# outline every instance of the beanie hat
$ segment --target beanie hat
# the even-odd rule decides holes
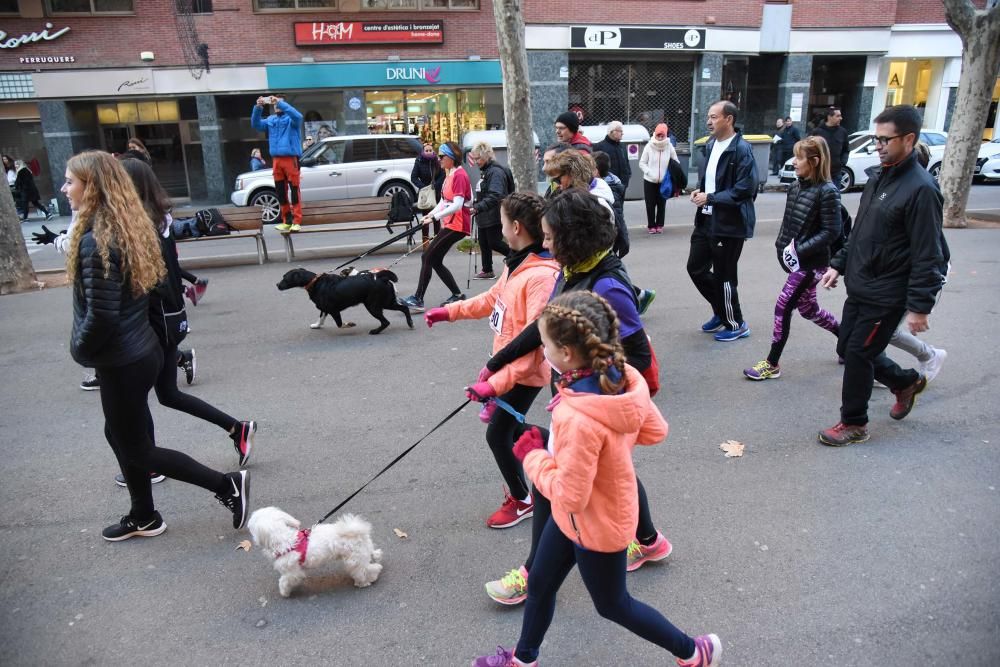
[[[555,122],[561,123],[574,133],[578,132],[579,126],[579,118],[574,112],[568,111],[562,113],[557,117]]]
[[[661,133],[665,136],[669,135],[668,134],[668,126],[664,123],[659,123],[654,130],[654,136],[659,133]]]

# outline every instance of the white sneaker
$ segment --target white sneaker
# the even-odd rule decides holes
[[[934,348],[934,355],[926,362],[921,363],[920,368],[920,373],[925,376],[927,382],[931,382],[940,371],[943,364],[948,354],[945,349]]]

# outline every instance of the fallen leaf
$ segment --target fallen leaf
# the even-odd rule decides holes
[[[738,457],[742,457],[745,445],[739,441],[731,440],[727,440],[719,445],[721,450],[725,452],[727,458]]]
[[[401,539],[405,539],[408,537],[407,533],[397,528],[394,528],[393,530],[397,537]]]
[[[234,550],[239,550],[241,549],[248,553],[251,549],[252,543],[248,540],[243,540],[236,546]]]

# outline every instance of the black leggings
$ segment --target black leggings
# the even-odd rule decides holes
[[[660,183],[653,183],[643,180],[644,194],[647,222],[648,229],[663,227],[665,222],[665,213],[666,199],[660,194]]]
[[[158,376],[154,387],[159,403],[166,407],[183,412],[212,423],[229,432],[237,422],[237,420],[198,398],[180,391],[177,385],[177,361],[178,355],[176,345],[164,348],[164,362]],[[150,438],[155,442],[152,420],[148,426]]]
[[[498,407],[494,412],[486,432],[486,439],[511,495],[522,501],[530,492],[520,463],[513,454],[514,438],[518,423],[512,415]],[[532,387],[516,384],[511,390],[500,397],[520,413],[526,414],[542,387]]]
[[[420,273],[415,296],[422,300],[426,291],[433,270],[453,295],[461,294],[460,290],[452,274],[444,264],[443,260],[452,246],[462,239],[467,234],[446,228],[436,235],[427,247],[422,256]]]
[[[493,272],[493,250],[497,251],[506,258],[510,252],[510,248],[503,239],[501,227],[500,224],[488,227],[482,227],[478,228],[478,240],[481,253],[483,272]]]
[[[534,507],[532,521],[532,534],[529,554],[523,565],[530,573],[546,523],[551,516],[551,502],[533,486],[531,490]],[[648,499],[643,485],[637,476],[639,512],[636,534],[636,538],[641,544],[652,543],[655,539],[657,532],[649,511]],[[549,434],[547,429],[541,428],[543,440],[547,442]]]
[[[151,420],[147,399],[163,364],[163,353],[159,348],[137,361],[123,366],[112,367],[106,366],[98,367],[101,380],[100,389],[101,403],[105,418],[105,435],[118,461],[126,482],[131,500],[131,516],[137,520],[149,519],[154,509],[149,472],[154,470],[168,477],[200,486],[213,492],[219,492],[224,488],[225,478],[222,473],[211,470],[185,454],[176,451],[155,447],[148,430]]]

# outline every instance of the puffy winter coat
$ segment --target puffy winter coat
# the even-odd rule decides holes
[[[664,174],[668,171],[671,160],[678,160],[676,150],[667,138],[660,142],[662,148],[657,148],[655,139],[651,139],[644,148],[640,158],[639,165],[645,181],[653,183],[661,183],[664,178]]]
[[[490,316],[490,326],[494,329],[493,354],[502,349],[509,343],[530,323],[537,319],[547,304],[554,287],[559,269],[559,265],[547,252],[542,254],[529,253],[512,273],[507,265],[495,284],[486,292],[475,297],[445,306],[448,311],[449,321],[465,319],[481,319]],[[505,393],[516,384],[541,388],[550,382],[549,368],[539,347],[532,352],[505,366],[488,380],[499,396]]]
[[[268,132],[269,150],[271,157],[296,157],[301,156],[302,152],[300,133],[303,117],[296,109],[283,100],[279,100],[276,107],[284,113],[273,113],[266,118],[262,118],[262,107],[254,105],[251,118],[251,125],[255,130]]]
[[[632,450],[636,444],[651,445],[664,441],[668,432],[668,424],[650,398],[648,387],[637,370],[625,365],[625,392],[616,396],[577,392],[569,388],[560,388],[561,399],[553,410],[550,440],[551,451],[540,449],[530,452],[523,462],[526,475],[546,498],[551,501],[552,517],[565,536],[585,549],[610,554],[624,550],[633,539],[638,518],[637,482],[632,460]]]
[[[72,358],[84,367],[117,367],[132,363],[152,353],[159,353],[159,342],[149,322],[149,304],[148,295],[134,296],[126,276],[122,273],[120,255],[113,247],[110,252],[107,275],[91,230],[81,236],[78,254],[78,268],[73,287],[73,323],[70,348]]]
[[[930,313],[942,283],[941,267],[945,265],[941,241],[942,237],[943,198],[933,179],[912,154],[898,165],[869,170],[871,177],[866,185],[847,245],[831,261],[830,266],[843,275],[848,296],[862,302],[925,314]]]
[[[799,179],[789,188],[782,224],[775,244],[780,264],[782,251],[794,238],[796,251],[802,270],[822,268],[829,265],[831,254],[831,246],[841,235],[842,220],[840,211],[841,205],[839,191],[831,182],[813,183]]]
[[[25,166],[18,170],[15,182],[15,191],[23,202],[34,202],[40,198],[40,194],[36,185],[33,175],[28,167]]]
[[[512,191],[508,179],[507,172],[503,166],[491,160],[481,172],[481,179],[477,187],[473,209],[476,214],[476,225],[480,228],[495,227],[501,225],[500,214],[500,203],[506,195]]]
[[[429,185],[433,185],[436,199],[441,200],[441,192],[445,176],[445,171],[441,166],[437,156],[430,158],[425,158],[422,153],[415,160],[414,165],[411,171],[411,182],[419,189],[423,188]]]

